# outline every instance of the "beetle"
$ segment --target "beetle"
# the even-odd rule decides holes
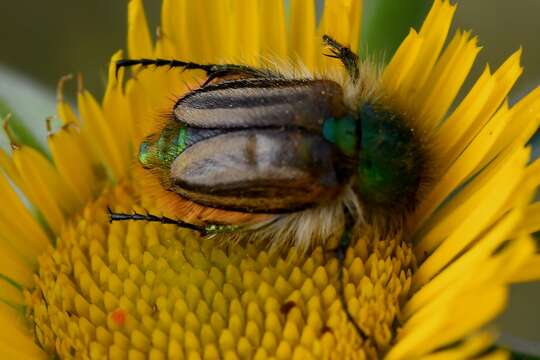
[[[361,338],[367,337],[347,309],[343,292],[343,265],[346,251],[356,235],[358,225],[364,222],[379,222],[388,223],[401,218],[416,205],[420,186],[424,180],[426,163],[424,145],[405,116],[385,106],[381,94],[365,88],[377,86],[360,77],[362,64],[355,53],[326,34],[322,40],[330,51],[327,56],[340,60],[347,72],[347,80],[341,81],[323,76],[292,77],[273,69],[251,67],[239,64],[205,64],[163,59],[126,59],[116,62],[116,69],[139,65],[206,71],[207,79],[201,86],[179,98],[174,106],[171,118],[160,131],[145,138],[140,145],[138,160],[142,167],[158,178],[160,185],[173,196],[206,208],[245,214],[264,215],[261,221],[244,223],[220,221],[197,223],[179,218],[134,213],[126,214],[109,211],[111,221],[130,220],[155,221],[193,229],[205,235],[225,235],[238,239],[253,239],[279,246],[290,242],[305,251],[317,244],[322,244],[337,233],[341,234],[335,253],[339,263],[340,300],[347,316]]]

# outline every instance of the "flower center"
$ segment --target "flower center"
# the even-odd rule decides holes
[[[263,355],[284,358],[313,356],[342,358],[352,355],[373,358],[383,354],[391,345],[399,325],[400,308],[408,296],[415,260],[409,244],[397,239],[378,239],[375,232],[367,228],[346,255],[344,273],[344,294],[351,313],[368,338],[361,339],[346,318],[339,299],[338,262],[333,253],[319,248],[306,256],[300,256],[293,248],[278,255],[267,253],[263,244],[230,245],[217,243],[175,226],[137,222],[108,223],[106,207],[113,204],[117,208],[142,210],[135,203],[145,203],[144,195],[137,193],[136,188],[123,185],[107,191],[66,226],[57,240],[56,248],[52,248],[40,257],[34,288],[25,291],[29,318],[33,322],[36,342],[46,351],[64,358],[82,354],[94,358],[111,357],[170,358],[197,357],[210,358],[250,358]]]

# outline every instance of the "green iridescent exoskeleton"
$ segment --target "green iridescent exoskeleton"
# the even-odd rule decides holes
[[[185,150],[187,143],[186,144],[187,133],[186,128],[175,122],[170,122],[162,131],[160,134],[153,134],[141,142],[139,149],[138,160],[145,169],[150,169],[154,167],[161,167],[168,168],[175,159],[179,155]]]
[[[365,203],[385,208],[398,207],[414,207],[418,189],[424,173],[425,160],[423,156],[422,146],[413,129],[401,118],[395,113],[366,103],[360,110],[359,117],[361,124],[361,135],[357,169],[358,192]]]
[[[413,129],[408,126],[406,122],[395,113],[365,102],[358,111],[340,118],[329,118],[325,120],[323,127],[323,135],[325,139],[337,146],[344,156],[355,163],[356,173],[355,189],[363,203],[373,207],[402,210],[403,207],[414,206],[415,199],[423,172],[424,161],[420,142],[416,137]]]

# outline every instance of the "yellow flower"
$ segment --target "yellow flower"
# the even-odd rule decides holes
[[[497,357],[506,355],[498,350],[487,353],[497,334],[486,326],[505,306],[509,283],[540,278],[540,259],[530,234],[540,229],[540,207],[531,202],[540,178],[540,161],[529,162],[530,148],[527,143],[540,122],[540,88],[510,108],[504,99],[521,73],[519,50],[494,72],[487,68],[460,104],[449,110],[480,48],[469,32],[458,31],[444,47],[455,7],[444,0],[436,0],[419,33],[412,30],[382,74],[381,83],[388,105],[410,117],[433,145],[431,151],[436,173],[404,236],[382,237],[375,229],[366,229],[346,255],[344,289],[349,310],[368,337],[362,340],[346,318],[338,296],[338,261],[320,248],[303,257],[293,249],[285,255],[269,253],[256,244],[223,247],[175,226],[134,222],[108,224],[106,208],[159,212],[154,199],[132,171],[133,152],[160,112],[170,110],[172,97],[186,92],[191,74],[162,70],[138,72],[124,84],[124,72],[114,77],[114,62],[123,56],[120,52],[112,57],[107,91],[101,105],[80,84],[77,115],[62,98],[62,80],[59,87],[58,116],[65,125],[48,138],[53,162],[27,146],[14,144],[12,155],[0,152],[0,198],[5,199],[0,210],[0,323],[0,355],[4,358],[44,358],[55,354],[62,358],[243,358],[372,358],[385,356],[389,359]],[[234,58],[253,65],[266,56],[288,59],[296,54],[311,71],[336,66],[330,59],[323,59],[319,35],[327,33],[357,49],[361,0],[327,1],[320,26],[316,26],[314,1],[292,0],[288,23],[282,2],[265,0],[196,1],[164,0],[160,36],[153,45],[140,0],[131,0],[129,4],[128,57],[171,58],[208,63]],[[33,205],[28,209],[12,187],[19,188]]]

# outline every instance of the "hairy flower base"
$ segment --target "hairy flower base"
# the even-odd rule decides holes
[[[122,358],[128,355],[134,358],[264,358],[268,356],[303,359],[309,356],[342,358],[347,355],[355,358],[374,357],[386,351],[395,339],[399,324],[400,310],[409,293],[412,275],[416,262],[409,244],[398,240],[375,241],[378,237],[367,231],[348,252],[344,272],[346,298],[351,312],[368,336],[363,342],[346,319],[339,300],[338,263],[333,253],[318,248],[303,258],[293,249],[284,254],[270,254],[262,249],[267,244],[232,245],[220,244],[171,225],[126,222],[109,225],[105,208],[110,203],[129,210],[135,206],[136,187],[121,186],[106,192],[96,201],[85,208],[82,216],[65,227],[58,238],[56,249],[51,248],[39,258],[39,272],[35,277],[36,288],[25,291],[28,316],[34,325],[36,341],[49,353],[65,358],[80,356]]]

